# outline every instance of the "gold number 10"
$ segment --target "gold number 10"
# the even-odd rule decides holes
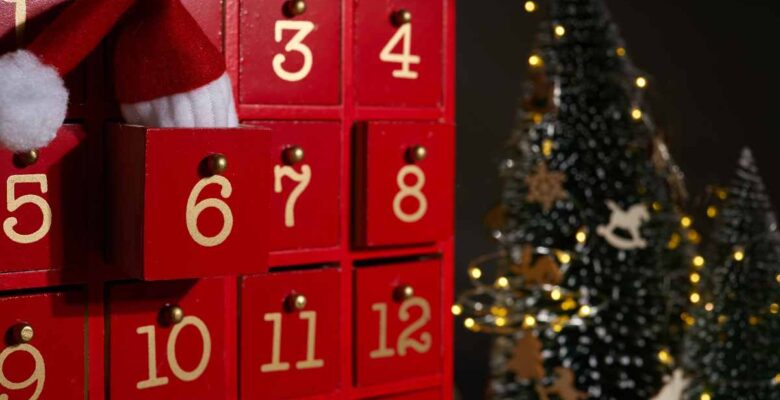
[[[16,35],[17,43],[20,47],[23,45],[24,33],[27,17],[27,0],[2,0],[8,3],[15,3],[15,13],[14,11],[15,19]]]

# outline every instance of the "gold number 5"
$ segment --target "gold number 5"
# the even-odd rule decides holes
[[[15,13],[14,11],[15,19],[16,34],[17,44],[21,47],[24,40],[24,34],[27,17],[27,0],[3,0],[4,2],[11,3],[15,3]]]

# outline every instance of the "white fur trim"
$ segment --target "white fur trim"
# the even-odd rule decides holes
[[[121,111],[127,123],[151,127],[172,128],[232,128],[238,126],[238,119],[233,95],[231,81],[226,72],[219,78],[206,85],[188,92],[177,94],[143,102],[121,105]]]
[[[33,54],[25,50],[20,50],[0,56],[0,146],[16,152],[46,147],[55,137],[66,116],[68,100],[68,92],[62,79],[54,68],[44,64]]]

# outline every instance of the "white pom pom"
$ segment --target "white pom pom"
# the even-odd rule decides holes
[[[24,50],[20,50],[0,56],[0,146],[15,152],[19,152],[46,147],[55,137],[66,116],[68,99],[68,92],[62,79],[54,68],[44,64],[33,54]]]

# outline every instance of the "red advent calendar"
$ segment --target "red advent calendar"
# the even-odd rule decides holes
[[[233,84],[242,127],[234,129],[167,129],[122,125],[113,99],[108,40],[66,79],[72,93],[67,122],[34,161],[0,149],[0,290],[0,399],[214,400],[219,399],[452,399],[452,340],[454,173],[454,0],[182,0],[210,38],[223,52]],[[25,45],[70,1],[61,0],[0,0],[0,54]]]

